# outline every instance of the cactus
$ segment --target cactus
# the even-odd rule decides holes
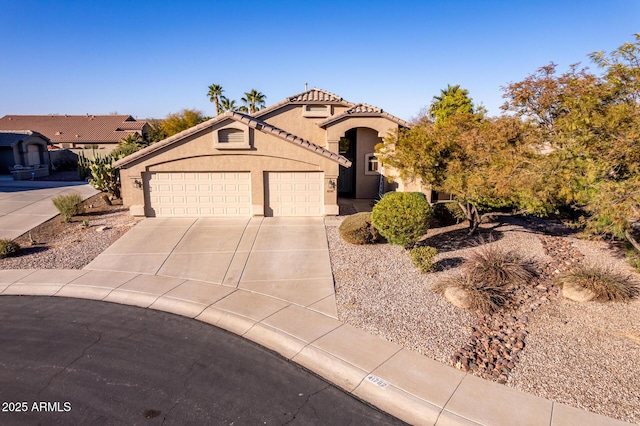
[[[120,180],[119,169],[112,167],[113,157],[108,155],[104,157],[97,155],[94,159],[90,166],[92,177],[89,181],[89,184],[94,188],[104,192],[107,192],[115,198],[120,198]]]

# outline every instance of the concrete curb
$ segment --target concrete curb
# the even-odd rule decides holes
[[[409,423],[417,425],[512,425],[516,424],[539,425],[626,425],[626,423],[550,401],[466,374],[348,325],[320,312],[263,294],[233,287],[162,276],[85,270],[0,270],[0,295],[54,296],[83,298],[144,307],[186,316],[230,331],[272,350],[312,371],[354,395]]]

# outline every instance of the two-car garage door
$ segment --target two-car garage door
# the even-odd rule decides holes
[[[251,216],[251,176],[249,172],[158,172],[147,174],[148,205],[151,215],[160,216]],[[324,214],[323,201],[323,172],[265,172],[263,176],[265,199],[265,216],[320,216]]]
[[[251,184],[250,173],[246,172],[183,172],[163,173],[159,172],[148,174],[149,207],[152,215],[161,216],[251,216]]]

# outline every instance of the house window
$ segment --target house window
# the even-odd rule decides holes
[[[250,149],[249,133],[248,129],[244,129],[236,127],[225,127],[214,132],[214,147],[218,149]]]
[[[303,117],[314,118],[325,118],[331,115],[331,105],[313,104],[308,105],[303,105],[302,112]]]
[[[365,175],[380,175],[380,164],[378,159],[376,158],[374,153],[365,154]]]

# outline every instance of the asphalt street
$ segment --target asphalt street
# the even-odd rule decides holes
[[[102,302],[54,297],[35,297],[7,296],[0,299],[0,425],[66,424],[87,425],[370,425],[404,424],[402,422],[363,403],[289,361],[249,341],[204,323],[162,312]]]

